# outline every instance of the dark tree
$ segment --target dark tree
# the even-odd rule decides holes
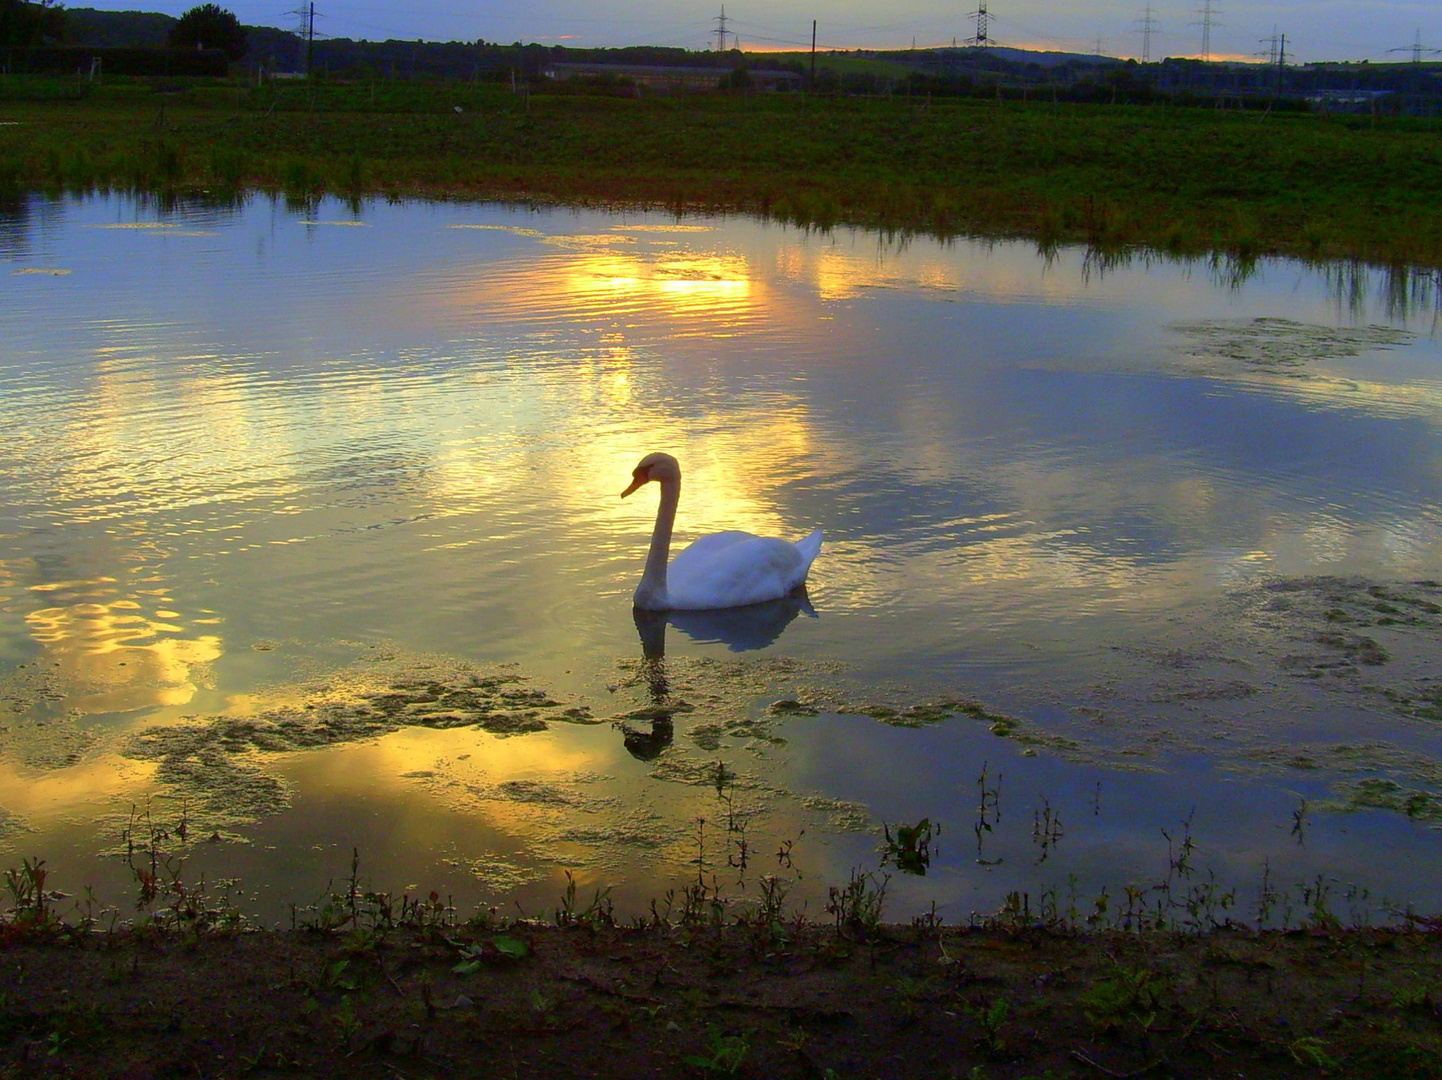
[[[26,48],[60,41],[64,37],[65,15],[63,8],[49,0],[32,3],[25,0],[0,0],[0,47]]]
[[[196,48],[221,49],[233,60],[238,60],[245,55],[248,45],[246,33],[235,15],[213,3],[206,3],[186,11],[171,30],[167,41],[172,48]]]

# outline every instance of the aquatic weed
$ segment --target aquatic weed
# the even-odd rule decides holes
[[[898,825],[894,837],[889,825],[883,824],[885,843],[881,864],[893,863],[902,873],[924,876],[931,861],[931,844],[933,837],[941,834],[940,822],[933,826],[929,818],[923,818],[914,825]]]
[[[558,927],[579,926],[597,927],[614,925],[614,906],[610,896],[612,886],[596,887],[589,903],[583,908],[578,905],[577,898],[578,890],[573,871],[566,869],[567,886],[562,895],[561,903],[554,913],[554,922]]]

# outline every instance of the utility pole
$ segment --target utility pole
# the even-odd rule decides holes
[[[1145,9],[1143,16],[1135,21],[1140,24],[1139,32],[1143,37],[1143,62],[1150,62],[1151,40],[1155,30],[1157,21],[1154,17],[1154,10],[1150,2]]]
[[[817,30],[817,22],[814,18],[813,25],[811,48],[811,60],[810,85],[813,93],[815,89],[816,75],[816,52]]]

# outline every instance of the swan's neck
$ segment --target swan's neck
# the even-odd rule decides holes
[[[652,610],[667,608],[667,569],[669,550],[679,498],[680,488],[679,477],[660,480],[661,493],[657,516],[642,578],[634,594],[633,602],[636,607]]]

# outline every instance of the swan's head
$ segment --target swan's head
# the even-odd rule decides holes
[[[673,480],[680,481],[680,465],[673,456],[660,452],[650,454],[643,458],[633,471],[631,483],[621,495],[623,499],[648,482]]]

